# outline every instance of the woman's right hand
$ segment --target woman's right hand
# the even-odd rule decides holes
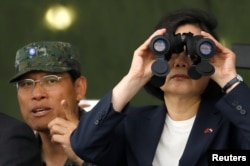
[[[144,42],[144,43],[135,50],[129,72],[128,73],[114,88],[112,92],[112,102],[114,110],[118,112],[121,112],[124,107],[150,79],[152,75],[151,66],[152,64],[155,60],[155,56],[150,49],[150,43],[153,37],[157,35],[163,35],[166,31],[166,29],[160,29],[156,31]]]
[[[151,78],[152,74],[151,70],[151,66],[155,59],[155,55],[151,51],[149,46],[152,39],[154,37],[158,35],[163,35],[166,31],[166,29],[159,29],[154,32],[142,45],[137,48],[134,52],[132,63],[129,71],[128,74],[129,75],[133,78],[137,79],[144,80],[145,83]]]

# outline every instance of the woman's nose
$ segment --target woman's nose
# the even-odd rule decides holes
[[[187,68],[189,66],[189,62],[188,57],[186,54],[179,54],[174,61],[174,67],[178,67]]]

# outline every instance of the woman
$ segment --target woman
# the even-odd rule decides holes
[[[182,9],[174,12],[161,20],[156,28],[157,30],[135,51],[129,72],[122,79],[86,116],[82,117],[78,126],[71,136],[71,144],[76,153],[82,158],[87,161],[93,162],[99,165],[114,166],[126,165],[133,166],[169,165],[173,166],[178,165],[207,165],[209,158],[208,154],[210,150],[226,149],[249,149],[250,135],[250,103],[249,105],[250,92],[249,88],[238,77],[235,65],[235,55],[230,49],[226,48],[216,40],[217,38],[214,29],[216,26],[216,20],[209,14],[203,11],[195,9]],[[193,63],[185,48],[181,53],[173,53],[168,61],[171,70],[167,75],[164,84],[160,87],[154,87],[150,82],[152,75],[151,66],[155,60],[155,56],[150,49],[150,42],[155,35],[162,35],[167,32],[173,32],[176,34],[191,33],[211,39],[216,44],[216,54],[209,60],[216,71],[210,76],[203,76],[197,80],[191,79],[188,75],[188,70]],[[158,106],[131,107],[129,103],[131,100],[144,86],[150,93],[163,100],[163,104]],[[225,87],[226,84],[225,93],[221,93],[221,88]]]

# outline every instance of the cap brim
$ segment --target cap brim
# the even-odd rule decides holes
[[[73,69],[69,68],[63,67],[65,68],[55,68],[51,69],[53,68],[50,69],[46,68],[48,69],[40,68],[28,68],[25,70],[21,72],[20,72],[14,76],[9,80],[9,83],[17,82],[20,78],[22,76],[27,73],[31,72],[32,71],[40,71],[49,72],[53,72],[57,73],[66,72],[71,70]]]

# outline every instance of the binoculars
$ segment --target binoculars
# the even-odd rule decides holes
[[[170,70],[169,64],[165,62],[171,58],[172,53],[180,53],[185,51],[193,62],[192,66],[188,70],[188,74],[190,78],[195,79],[199,79],[203,75],[209,75],[213,74],[215,70],[213,66],[209,63],[209,59],[214,55],[216,51],[216,47],[213,41],[200,35],[194,35],[190,33],[176,34],[166,33],[162,35],[155,36],[150,42],[150,50],[154,53],[156,57],[156,61],[152,64],[151,68],[153,75],[152,80],[159,86],[164,84],[166,76]]]

